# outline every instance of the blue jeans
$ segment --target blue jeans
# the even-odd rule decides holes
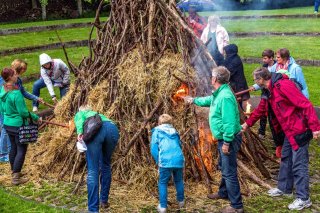
[[[315,0],[314,8],[315,9],[313,10],[318,12],[318,9],[320,4],[320,0]]]
[[[87,143],[87,147],[86,156],[88,173],[87,178],[88,204],[88,210],[92,212],[99,212],[99,171],[100,173],[100,203],[107,203],[108,201],[111,182],[111,157],[114,150],[118,142],[119,136],[119,132],[117,126],[111,122],[105,121],[97,134],[91,142]]]
[[[40,90],[45,87],[46,87],[46,85],[43,79],[41,78],[39,79],[38,80],[34,82],[33,86],[33,90],[32,94],[38,97],[40,97]],[[60,98],[61,98],[66,95],[67,91],[68,93],[69,86],[66,86],[58,88],[60,89]],[[37,106],[37,107],[39,106],[39,102],[37,101],[33,101],[33,106]],[[54,84],[54,81],[52,81],[52,84]]]
[[[8,162],[9,160],[9,154],[11,146],[9,137],[4,127],[3,126],[4,117],[1,114],[0,116],[0,124],[1,128],[0,145],[0,162]]]
[[[229,148],[230,155],[223,154],[222,150],[222,146],[224,142],[223,140],[218,140],[219,162],[219,166],[221,170],[222,176],[221,182],[220,184],[218,193],[220,197],[229,199],[232,207],[238,209],[243,207],[242,199],[240,191],[240,187],[237,175],[237,152],[239,151],[242,141],[241,134],[235,136],[234,140],[230,143]]]
[[[167,208],[167,189],[168,183],[171,178],[172,175],[174,180],[176,191],[176,197],[178,202],[184,201],[184,192],[183,173],[183,168],[164,168],[160,167],[159,170],[159,181],[158,185],[159,195],[160,204],[161,208]]]
[[[293,150],[287,138],[285,138],[284,143],[282,148],[282,152],[280,168],[278,179],[278,188],[285,193],[292,193],[294,184],[296,191],[296,197],[305,200],[309,199],[309,155],[308,150],[309,144],[304,145],[306,146],[301,147],[296,151]]]

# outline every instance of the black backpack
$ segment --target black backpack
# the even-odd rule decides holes
[[[89,143],[99,131],[103,123],[101,118],[97,112],[95,115],[90,117],[85,120],[83,128],[83,140],[85,143]]]

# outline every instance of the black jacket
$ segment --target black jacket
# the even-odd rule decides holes
[[[230,84],[235,93],[248,89],[248,87],[246,79],[244,73],[243,63],[242,63],[241,59],[238,54],[238,47],[234,44],[230,44],[226,46],[225,45],[224,49],[226,53],[226,58],[224,62],[224,66],[229,70],[231,75],[230,78]],[[242,100],[242,101],[250,99],[250,95],[248,91],[247,93],[245,93],[241,96]]]

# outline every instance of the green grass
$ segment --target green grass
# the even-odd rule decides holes
[[[55,31],[45,31],[41,32],[37,32],[17,34],[5,36],[1,36],[0,43],[0,50],[17,48],[24,47],[28,47],[49,44],[53,43],[57,43],[61,41],[59,41]],[[57,31],[63,42],[71,41],[84,40],[88,39],[89,37],[90,29],[92,28],[87,27],[85,28],[79,28],[60,30]],[[95,37],[95,32],[94,30],[93,37],[94,39]]]
[[[234,43],[238,45],[239,51],[239,55],[242,57],[261,57],[262,50],[269,48],[275,50],[285,47],[290,50],[290,55],[297,59],[313,59],[320,60],[320,54],[315,50],[320,49],[320,41],[318,37],[310,37],[278,36],[261,36],[257,37],[238,38],[234,37],[230,38],[230,43]]]
[[[288,20],[289,19],[276,19],[251,19],[245,20],[241,19],[235,20],[222,20],[221,23],[227,30],[229,32],[319,32],[319,27],[320,19],[310,19],[312,18],[304,19],[300,19],[296,18]]]
[[[94,20],[94,18],[80,18],[76,19],[68,19],[58,20],[44,21],[28,22],[10,23],[0,23],[0,29],[8,29],[23,28],[37,26],[44,26],[57,25],[75,23],[84,23],[93,22]],[[107,19],[107,17],[100,17],[100,21],[106,21]]]
[[[24,212],[45,213],[52,213],[69,212],[69,211],[51,207],[32,201],[25,200],[21,198],[11,194],[7,192],[2,188],[0,186],[0,212],[5,213],[20,212]]]
[[[285,9],[269,10],[254,10],[234,11],[218,11],[202,12],[198,13],[203,16],[208,16],[217,14],[221,16],[240,16],[259,15],[259,16],[266,15],[288,15],[307,14],[313,14],[314,10],[314,8],[310,6],[311,7],[302,7]]]
[[[320,106],[320,99],[319,101],[320,93],[319,86],[318,86],[320,81],[319,68],[317,67],[303,66],[302,69],[303,69],[304,77],[305,77],[309,92],[311,102],[316,106]],[[256,64],[244,64],[245,74],[247,80],[248,86],[252,85],[254,84],[253,79],[252,72],[257,68],[261,66],[262,65]],[[255,95],[256,95],[260,96],[261,92],[257,91],[250,94]]]

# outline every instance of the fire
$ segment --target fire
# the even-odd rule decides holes
[[[183,97],[187,96],[189,93],[189,89],[187,85],[183,83],[174,94],[173,96],[173,100],[177,101],[181,100],[179,101],[183,100]]]
[[[248,102],[247,101],[246,110],[246,114],[250,114],[251,112],[251,107],[252,105]]]

